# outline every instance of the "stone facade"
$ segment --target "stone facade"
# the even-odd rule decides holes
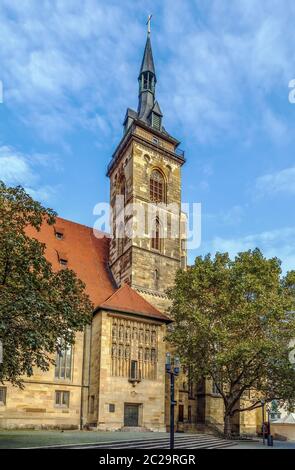
[[[86,359],[88,355],[87,346],[89,343],[89,328],[84,333],[77,334],[75,344],[72,351],[70,377],[66,379],[56,377],[54,365],[46,373],[35,368],[33,376],[24,378],[23,390],[9,384],[5,384],[6,394],[6,398],[5,403],[0,404],[0,428],[40,428],[53,429],[57,428],[70,429],[76,429],[86,423],[87,413],[88,391],[88,366]],[[68,406],[56,402],[56,393],[65,392],[69,394]]]
[[[128,405],[133,405],[138,408],[138,420],[137,425],[154,431],[165,431],[165,378],[163,373],[165,360],[165,346],[163,340],[165,328],[161,323],[107,312],[102,311],[94,317],[93,326],[92,346],[93,352],[91,364],[90,396],[95,405],[89,414],[88,421],[101,430],[118,430],[127,424],[124,415],[124,408]],[[133,380],[130,376],[130,363],[133,359],[138,363],[140,372]],[[155,352],[153,357],[144,356],[147,350]],[[144,336],[149,332],[148,337],[139,337],[141,331]]]
[[[141,292],[146,291],[147,295],[155,293],[155,305],[163,309],[163,302],[157,303],[157,295],[165,293],[166,289],[173,284],[176,270],[180,268],[182,259],[186,256],[181,250],[181,181],[181,161],[176,157],[175,150],[170,143],[169,153],[163,143],[152,143],[153,133],[145,131],[144,135],[148,144],[139,139],[140,134],[140,125],[135,125],[130,138],[130,143],[122,154],[118,154],[116,162],[110,174],[110,199],[113,212],[113,235],[110,251],[110,267],[119,286],[126,281],[133,287]],[[151,204],[149,190],[150,175],[156,168],[163,176],[165,196],[165,202],[159,211],[157,204]],[[153,220],[158,214],[164,230],[160,250],[153,250],[151,246],[151,235]],[[143,233],[137,235],[138,228],[142,228],[138,216],[130,217],[131,204],[136,204],[141,214],[145,225]],[[116,198],[124,193],[124,208],[116,209]],[[132,235],[122,234],[119,227],[121,223],[125,228],[128,223]],[[166,231],[177,227],[178,234],[172,239]],[[118,230],[120,237],[115,236]],[[122,191],[122,183],[126,189]],[[185,244],[185,234],[182,235]]]

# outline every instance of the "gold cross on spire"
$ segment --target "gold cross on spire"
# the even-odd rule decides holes
[[[151,32],[151,19],[153,15],[151,13],[149,16],[148,14],[148,19],[146,24],[147,24],[148,27],[147,30],[149,36]]]

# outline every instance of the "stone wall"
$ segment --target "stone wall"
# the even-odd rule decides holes
[[[78,333],[73,348],[72,371],[70,380],[55,379],[55,367],[53,366],[46,372],[36,369],[31,377],[24,377],[24,386],[23,390],[8,383],[4,384],[6,388],[6,405],[0,405],[0,428],[61,428],[65,429],[76,428],[80,427],[81,411],[81,393],[83,393],[82,400],[82,413],[85,413],[87,406],[88,391],[85,385],[88,379],[86,375],[89,367],[85,367],[84,374],[84,387],[82,387],[83,354],[84,342],[84,333]],[[69,404],[68,408],[55,405],[55,391],[70,391]]]
[[[117,430],[123,427],[124,423],[124,404],[136,404],[140,406],[140,417],[139,425],[154,431],[163,431],[165,428],[165,416],[164,404],[165,394],[164,390],[165,384],[165,347],[163,341],[165,326],[153,321],[146,321],[151,325],[156,324],[158,332],[157,345],[158,343],[157,366],[157,374],[155,380],[142,379],[140,382],[132,382],[126,377],[116,376],[112,375],[112,316],[109,312],[102,311],[95,316],[93,323],[93,344],[99,342],[96,348],[100,351],[92,362],[93,370],[91,370],[91,394],[99,390],[99,400],[97,400],[97,428],[101,430]],[[129,320],[136,321],[133,315]],[[93,422],[94,415],[88,419]],[[100,363],[98,368],[96,363]]]

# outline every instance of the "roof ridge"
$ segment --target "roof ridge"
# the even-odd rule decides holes
[[[96,310],[103,309],[112,309],[128,313],[135,313],[160,319],[164,321],[171,321],[167,315],[163,313],[156,307],[150,302],[146,299],[135,289],[127,283],[125,282],[113,293],[99,305],[98,305]],[[126,296],[128,297],[123,301],[124,296],[124,291]],[[120,293],[122,297],[121,299]]]
[[[74,221],[70,220],[60,216],[56,216],[55,219],[56,220],[60,220],[65,222],[68,223],[68,222],[72,224],[78,225],[82,227],[86,228],[92,231],[93,232],[95,231],[109,237],[110,233],[99,230],[89,226],[89,225],[84,224]],[[55,225],[54,223],[53,226]]]
[[[122,284],[119,288],[115,288],[117,289],[108,297],[104,300],[102,304],[104,304],[108,301],[111,300],[112,297],[120,291],[123,287],[123,286]]]

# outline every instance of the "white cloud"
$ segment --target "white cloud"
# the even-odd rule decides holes
[[[39,1],[18,2],[3,0],[0,6],[1,36],[0,55],[2,79],[4,83],[6,106],[17,109],[21,119],[38,130],[46,140],[55,140],[57,136],[77,128],[88,128],[108,132],[110,127],[118,126],[122,119],[127,96],[132,96],[130,89],[132,85],[136,85],[137,70],[130,74],[135,48],[139,39],[143,44],[144,36],[139,36],[139,25],[134,22],[134,13],[130,14],[132,5],[122,7],[115,2],[99,3],[94,0],[86,0],[82,2],[74,2],[70,0],[57,0],[42,3],[42,8]],[[102,114],[107,122],[106,126],[100,123]]]
[[[71,0],[53,0],[49,2],[30,1],[2,0],[0,7],[1,35],[0,53],[1,71],[7,106],[18,110],[19,116],[49,140],[56,140],[56,136],[76,129],[87,128],[112,138],[117,132],[127,106],[135,106],[137,97],[137,74],[144,44],[146,7],[144,2],[136,2],[136,9],[133,0],[100,2],[93,0],[78,2]],[[294,0],[285,0],[283,9],[280,0],[231,0],[230,4],[219,0],[182,2],[184,0],[163,0],[154,19],[152,42],[165,58],[155,56],[158,75],[159,99],[165,115],[168,130],[178,129],[185,135],[195,137],[202,142],[230,135],[240,135],[243,129],[262,130],[278,140],[285,138],[288,126],[272,108],[269,96],[278,85],[286,87],[286,100],[288,93],[288,84],[294,73],[292,59],[295,42],[295,33],[291,19],[295,15]],[[250,105],[254,107],[255,113],[242,113]]]
[[[4,181],[6,184],[12,186],[19,185],[23,186],[25,190],[35,198],[46,202],[52,199],[56,192],[56,188],[49,185],[43,186],[39,183],[38,167],[48,163],[48,156],[37,154],[27,155],[19,152],[8,146],[0,146],[0,180]]]
[[[291,167],[274,173],[270,173],[262,176],[257,179],[256,182],[255,192],[258,197],[269,195],[274,195],[278,193],[284,193],[295,194],[295,167]]]
[[[274,110],[271,95],[274,90],[285,87],[287,100],[289,80],[295,75],[291,59],[295,44],[295,32],[289,19],[295,14],[294,1],[286,0],[283,8],[280,0],[270,0],[266,2],[259,0],[232,0],[228,2],[213,0],[206,2],[190,2],[191,10],[189,15],[185,10],[185,22],[182,17],[183,2],[178,0],[174,1],[173,14],[169,12],[171,2],[166,0],[166,14],[170,18],[169,27],[161,33],[163,43],[167,44],[171,51],[171,59],[167,65],[168,73],[163,73],[164,79],[165,99],[169,106],[169,120],[178,122],[187,134],[194,135],[200,142],[228,136],[241,136],[251,127],[253,132],[263,132],[276,140],[283,139],[289,126],[283,122],[278,112]],[[171,89],[174,95],[171,101]]]
[[[7,147],[0,147],[0,177],[5,183],[10,184],[32,184],[36,178],[33,172],[24,156],[13,152],[11,148]]]
[[[239,252],[244,251],[258,247],[266,257],[279,257],[282,261],[282,267],[284,271],[295,269],[295,246],[294,242],[295,236],[295,227],[283,227],[283,228],[270,231],[266,231],[256,234],[252,234],[238,238],[228,238],[216,237],[211,241],[204,243],[204,247],[207,251],[216,252],[228,252],[233,257]]]

